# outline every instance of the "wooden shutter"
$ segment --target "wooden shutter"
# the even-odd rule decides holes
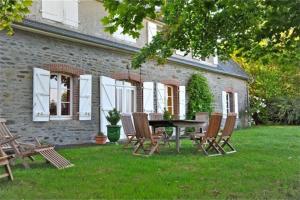
[[[60,22],[63,22],[64,16],[64,10],[63,12],[64,6],[64,1],[58,0],[42,0],[42,17],[48,19]]]
[[[239,110],[238,105],[238,93],[234,93],[234,108],[236,115],[237,113],[237,118],[239,118],[239,112],[238,108]]]
[[[153,38],[157,33],[157,25],[155,23],[149,22],[147,23],[148,27],[147,25],[148,33],[148,43],[150,43],[153,39]]]
[[[76,27],[78,27],[78,0],[66,0],[68,1],[63,1],[64,5],[64,23],[71,26]]]
[[[180,119],[185,119],[186,117],[186,101],[185,97],[186,95],[185,86],[179,86],[179,113]]]
[[[224,91],[222,91],[222,106],[223,114],[223,118],[227,118],[227,107],[226,96],[226,92]]]
[[[143,104],[144,112],[149,113],[155,112],[154,111],[154,83],[152,82],[144,82],[143,85]]]
[[[34,68],[33,71],[33,121],[49,121],[50,114],[49,109],[50,97],[50,73],[49,71],[38,68]]]
[[[80,93],[79,102],[79,120],[91,120],[92,99],[92,75],[80,75],[80,88],[79,95]]]
[[[164,111],[165,106],[166,108],[165,101],[166,96],[165,91],[165,85],[161,83],[156,83],[156,89],[157,105],[157,112],[159,113],[163,113]]]
[[[100,76],[100,109],[101,131],[106,134],[107,134],[107,130],[106,125],[110,124],[106,121],[107,112],[115,108],[115,103],[116,97],[115,99],[116,87],[116,80],[105,76]]]

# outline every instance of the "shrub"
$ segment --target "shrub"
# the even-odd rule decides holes
[[[119,110],[118,112],[116,108],[113,108],[115,109],[109,111],[107,116],[106,117],[107,121],[112,125],[117,125],[117,124],[120,120],[121,116]]]
[[[187,86],[187,93],[189,98],[188,105],[187,118],[190,119],[194,119],[197,112],[211,112],[212,108],[213,96],[208,84],[207,80],[203,75],[199,74],[193,74],[190,79]]]

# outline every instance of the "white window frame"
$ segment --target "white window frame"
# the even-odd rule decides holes
[[[115,99],[115,108],[122,113],[129,113],[127,112],[126,111],[127,106],[126,108],[127,101],[126,96],[127,98],[126,93],[128,91],[132,91],[134,92],[133,101],[133,112],[136,112],[136,101],[137,97],[136,86],[132,86],[132,84],[128,82],[124,81],[121,81],[117,80],[116,82]],[[119,104],[120,102],[117,101],[119,101],[118,90],[121,91],[121,99],[121,104]],[[121,105],[122,106],[120,110],[119,105]]]
[[[172,109],[171,115],[172,114],[174,114],[174,87],[171,85],[166,85],[166,102],[165,100],[166,104],[166,110],[169,111],[169,107],[173,108]],[[171,97],[171,106],[168,105],[168,98]],[[171,96],[169,96],[168,92],[168,88],[171,88]]]
[[[61,96],[59,95],[57,95],[57,115],[52,115],[50,114],[50,120],[68,120],[72,119],[73,109],[73,81],[72,76],[62,73],[50,73],[50,77],[52,75],[57,75],[58,79],[58,87],[57,85],[58,94],[60,94],[61,88],[61,77],[62,75],[70,78],[70,115],[61,115]],[[50,92],[49,99],[51,95],[51,83],[50,85]],[[50,112],[50,110],[48,111]]]

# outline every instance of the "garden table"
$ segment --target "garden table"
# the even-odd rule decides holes
[[[180,143],[180,128],[193,127],[200,127],[205,123],[206,123],[205,121],[191,120],[149,120],[149,125],[153,127],[154,129],[160,127],[175,127],[176,129],[175,134],[176,132],[176,149],[177,153],[179,153]]]

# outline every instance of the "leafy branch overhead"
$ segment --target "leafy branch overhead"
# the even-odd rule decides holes
[[[15,22],[21,22],[24,18],[29,12],[29,8],[32,4],[32,0],[0,0],[0,31],[2,30],[6,30],[8,35],[13,35],[14,32],[12,28],[12,24]]]
[[[136,38],[139,37],[139,32],[143,27],[143,20],[148,19],[160,21],[164,24],[160,32],[155,36],[150,44],[145,45],[141,52],[135,55],[132,62],[133,67],[137,68],[149,58],[155,58],[160,64],[173,54],[174,50],[178,50],[190,53],[195,57],[206,57],[217,53],[219,57],[225,59],[229,58],[232,53],[238,51],[240,55],[254,59],[265,54],[277,53],[288,50],[292,53],[295,48],[299,48],[299,30],[300,22],[299,15],[300,1],[290,0],[281,1],[267,0],[251,0],[247,1],[241,0],[173,0],[103,0],[104,6],[109,14],[102,21],[106,26],[106,30],[111,33],[115,32],[119,26],[123,28],[123,33],[128,34]]]

